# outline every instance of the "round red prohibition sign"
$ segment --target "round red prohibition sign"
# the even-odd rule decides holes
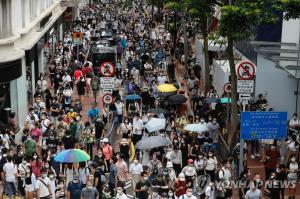
[[[115,68],[114,64],[113,64],[110,62],[105,62],[101,64],[100,67],[100,74],[106,77],[110,77],[114,75],[115,73]]]
[[[107,93],[108,94],[104,94],[102,98],[103,103],[107,104],[111,104],[113,102],[113,98],[111,94]]]
[[[240,63],[240,64],[237,69],[237,75],[240,80],[250,80],[254,78],[256,70],[256,67],[250,62],[244,62]]]

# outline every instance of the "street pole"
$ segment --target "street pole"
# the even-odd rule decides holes
[[[241,173],[244,169],[244,163],[243,165],[244,159],[244,150],[245,140],[240,138],[240,147],[239,162],[239,167],[238,172],[239,170],[239,176]],[[243,108],[243,112],[247,111],[246,110],[246,107],[247,103],[243,100],[242,102]]]
[[[77,49],[76,52],[77,50],[77,54],[76,57],[78,63],[79,61],[79,44],[76,45]]]

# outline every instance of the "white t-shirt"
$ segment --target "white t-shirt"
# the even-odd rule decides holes
[[[86,166],[85,168],[79,168],[78,170],[79,180],[81,180],[83,184],[86,184],[87,178],[87,176],[91,175],[90,174],[89,170]]]
[[[124,104],[121,102],[117,103],[115,103],[115,105],[117,112],[118,115],[122,115],[123,113]]]
[[[209,158],[208,158],[206,162],[207,163],[205,169],[208,170],[214,170],[215,169],[218,162],[216,157],[214,156]]]
[[[182,199],[180,198],[189,199],[197,199],[197,197],[193,195],[190,197],[189,197],[185,194],[182,196],[178,198]]]
[[[41,197],[45,197],[50,195],[49,191],[48,186],[50,186],[50,179],[47,177],[43,179],[40,178],[37,180],[36,189],[40,190],[39,191],[40,198]]]
[[[207,198],[210,199],[214,199],[215,197],[215,191],[211,186],[207,186],[205,190],[205,196],[209,197]]]
[[[158,85],[165,84],[165,83],[167,80],[166,76],[158,76],[157,79]]]
[[[218,172],[219,178],[220,179],[227,181],[229,181],[231,177],[231,174],[229,169],[222,167],[220,171]]]
[[[295,119],[291,119],[289,122],[289,125],[292,126],[296,125],[300,125],[300,120],[299,119],[293,120]]]
[[[71,75],[64,75],[62,78],[63,83],[64,82],[67,82],[68,83],[72,81],[71,77],[69,76]]]
[[[246,192],[245,199],[259,199],[261,195],[261,190],[257,189],[254,190],[256,191],[252,191],[251,189]]]
[[[142,129],[144,128],[143,121],[140,119],[133,119],[133,134],[141,135],[142,133]]]
[[[140,175],[143,171],[143,167],[141,163],[135,164],[136,163],[132,163],[129,168],[129,172],[134,175]]]
[[[15,178],[17,173],[17,169],[15,165],[11,162],[6,162],[8,163],[5,163],[3,167],[3,172],[4,170],[6,182],[15,182]]]

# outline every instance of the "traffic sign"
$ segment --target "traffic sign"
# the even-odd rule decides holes
[[[101,64],[100,67],[100,74],[106,77],[110,77],[114,76],[115,72],[115,67],[113,63],[109,62],[105,62]]]
[[[237,92],[240,93],[253,93],[254,91],[254,80],[238,80],[237,83]]]
[[[231,84],[230,83],[226,83],[223,88],[226,93],[231,93]]]
[[[240,101],[244,104],[248,104],[248,103],[251,98],[251,94],[247,93],[239,93],[239,97]]]
[[[102,99],[103,103],[107,104],[111,104],[113,102],[113,98],[111,94],[107,93],[103,95]]]
[[[114,89],[114,77],[100,77],[100,88],[105,89]]]
[[[254,79],[255,74],[256,70],[256,68],[254,64],[250,62],[246,61],[240,63],[237,69],[237,75],[240,80],[250,80]]]
[[[73,32],[72,36],[73,40],[73,44],[75,45],[79,45],[82,44],[83,34],[82,32]]]
[[[288,119],[287,112],[242,112],[241,119],[240,139],[249,140],[272,139],[284,139],[286,138]]]

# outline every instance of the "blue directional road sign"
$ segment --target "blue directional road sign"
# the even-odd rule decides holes
[[[282,139],[286,138],[287,132],[287,126],[288,122],[287,117],[287,112],[242,112],[241,118],[240,139],[249,140],[272,139]]]

